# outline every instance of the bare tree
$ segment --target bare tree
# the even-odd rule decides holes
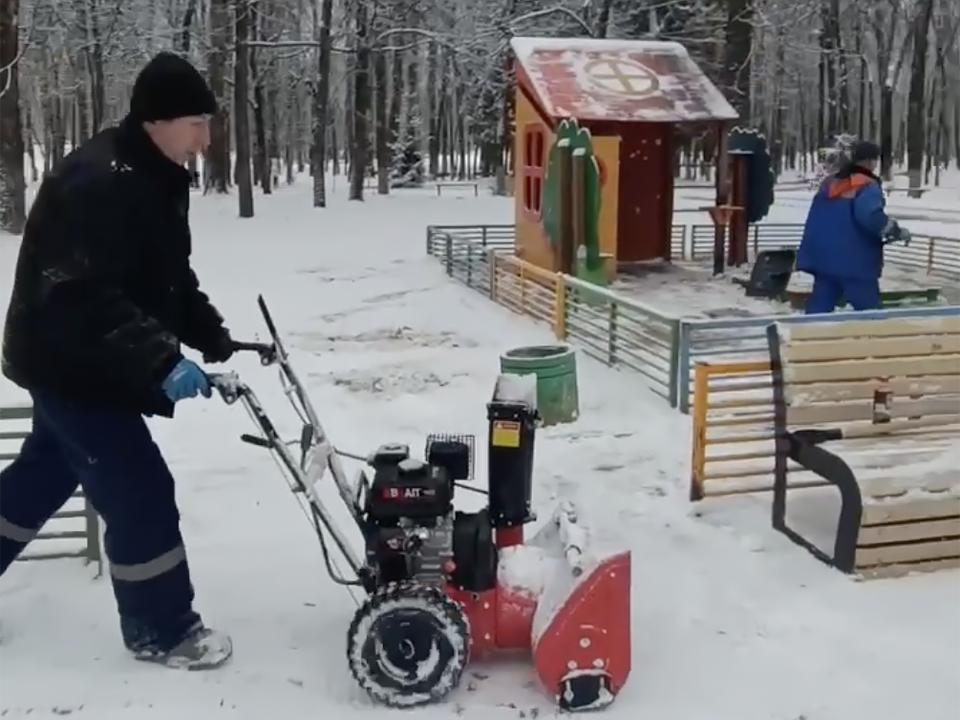
[[[907,125],[907,165],[910,188],[920,188],[925,152],[927,148],[926,137],[928,127],[926,102],[927,68],[929,41],[934,4],[933,0],[918,0],[911,30],[913,42],[913,55],[908,102]],[[921,197],[922,193],[911,191],[911,197]]]
[[[234,106],[234,114],[236,141],[236,180],[238,188],[239,206],[239,215],[243,218],[251,218],[254,214],[252,187],[249,121],[249,78],[250,62],[248,45],[250,24],[250,0],[234,0],[236,51],[235,55]]]
[[[314,92],[313,103],[312,136],[313,151],[312,156],[313,200],[314,207],[326,207],[325,173],[327,161],[327,129],[329,125],[328,115],[330,95],[330,81],[332,48],[331,31],[333,0],[321,0],[318,32],[319,46],[317,57],[317,72],[318,78]]]
[[[229,115],[226,88],[227,63],[229,59],[229,30],[231,25],[228,0],[210,0],[210,36],[208,56],[208,68],[211,88],[218,100],[219,110],[211,122],[211,143],[207,154],[205,190],[212,189],[218,193],[228,193],[230,172],[229,137]]]
[[[265,192],[280,192],[279,176],[294,184],[310,164],[313,206],[328,205],[327,173],[349,173],[348,197],[362,199],[366,178],[376,174],[379,194],[434,178],[492,176],[497,192],[507,192],[514,132],[514,61],[508,45],[513,35],[671,40],[681,43],[740,112],[742,122],[766,132],[777,169],[812,172],[818,149],[841,133],[853,133],[881,143],[883,176],[892,180],[894,167],[908,167],[912,185],[940,181],[943,168],[960,164],[960,4],[953,0],[503,0],[255,0],[1,0],[0,87],[0,171],[4,227],[22,226],[25,162],[33,179],[98,129],[117,122],[127,110],[133,76],[158,50],[175,50],[206,69],[220,108],[211,128],[211,145],[202,167],[205,191],[229,193],[235,180],[247,214],[254,197],[243,185],[247,176]],[[707,178],[716,141],[700,132],[681,132],[675,137],[676,173]]]
[[[19,0],[0,0],[0,230],[15,234],[21,233],[26,220],[23,130],[21,120],[20,73],[21,54],[19,40]]]

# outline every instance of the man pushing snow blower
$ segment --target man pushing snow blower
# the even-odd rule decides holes
[[[187,218],[191,176],[184,167],[189,155],[203,150],[209,141],[208,117],[217,110],[215,98],[202,77],[186,60],[163,52],[146,65],[135,82],[129,113],[118,128],[108,128],[71,153],[44,179],[30,213],[22,241],[3,339],[3,373],[33,396],[33,426],[17,458],[0,473],[0,573],[5,572],[43,525],[81,485],[88,500],[106,523],[105,544],[124,642],[136,658],[179,668],[203,669],[221,666],[232,654],[231,638],[206,628],[192,606],[194,597],[174,493],[174,480],[141,414],[172,417],[174,402],[212,392],[203,370],[180,354],[180,341],[202,352],[207,362],[227,361],[234,349],[221,317],[200,288],[189,262],[191,240]]]

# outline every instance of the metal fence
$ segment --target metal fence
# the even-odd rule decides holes
[[[960,279],[960,239],[935,236],[914,235],[909,244],[893,243],[885,247],[884,257],[889,264],[909,270],[924,272],[935,277],[950,279]],[[789,247],[798,247],[804,226],[796,224],[765,223],[750,226],[749,247],[754,257],[761,251]],[[680,256],[685,259],[697,259],[711,256],[713,251],[714,227],[710,225],[690,225],[682,246],[688,253]]]
[[[430,226],[427,235],[427,250],[439,260],[449,276],[486,295],[499,304],[515,312],[549,324],[557,338],[576,345],[586,354],[614,368],[622,367],[642,374],[655,392],[676,407],[678,386],[676,379],[679,320],[656,309],[578,279],[545,270],[503,251],[513,248],[513,226],[492,226],[467,228],[456,226]]]
[[[56,513],[34,538],[29,547],[18,559],[25,561],[65,558],[82,558],[88,563],[97,563],[98,575],[102,573],[103,559],[101,548],[99,518],[83,494],[78,490],[71,497],[67,504]],[[28,436],[33,409],[28,405],[20,406],[0,407],[0,420],[3,426],[0,432],[0,463],[12,462],[17,456],[23,440]]]
[[[624,367],[643,375],[657,394],[667,399],[672,407],[676,407],[678,387],[676,378],[679,329],[679,320],[650,306],[569,276],[562,276],[565,289],[565,299],[559,337],[571,339],[587,354],[612,367]]]
[[[804,226],[795,224],[764,223],[750,226],[748,238],[748,251],[753,258],[762,250],[798,247]],[[713,252],[715,229],[713,225],[705,224],[687,225],[682,259],[692,260],[711,257]]]
[[[491,267],[489,263],[489,255],[491,251],[513,251],[515,232],[513,225],[487,225],[483,226],[449,225],[447,226],[427,226],[426,253],[438,258],[443,265],[448,275],[470,287],[486,294],[490,293]]]
[[[612,366],[628,368],[645,376],[654,390],[683,412],[689,412],[692,374],[696,362],[707,360],[747,361],[764,358],[766,351],[765,329],[771,322],[802,323],[820,319],[824,316],[785,315],[716,319],[684,319],[609,290],[532,265],[513,256],[514,225],[465,226],[428,226],[426,250],[441,262],[447,274],[515,311],[549,323],[559,339],[571,341],[586,353]],[[914,237],[910,247],[888,252],[889,263],[952,280],[960,278],[960,240],[934,237]],[[674,258],[695,259],[712,252],[713,226],[703,225],[674,225],[671,240]],[[783,224],[762,224],[751,227],[750,243],[754,254],[762,250],[798,245],[803,226]],[[894,308],[868,312],[833,313],[832,320],[960,315],[960,305]]]

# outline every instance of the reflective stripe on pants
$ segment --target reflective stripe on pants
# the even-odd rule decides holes
[[[31,432],[23,441],[18,456],[0,471],[0,505],[4,516],[0,517],[0,573],[3,573],[37,535],[47,520],[69,500],[78,487],[79,477],[61,450],[61,444],[53,428],[37,417],[35,412],[32,422]]]
[[[141,582],[155,578],[171,571],[178,565],[186,562],[186,549],[181,543],[175,548],[149,561],[135,564],[124,564],[110,563],[110,574],[114,579],[129,582]]]
[[[33,540],[38,533],[40,529],[30,529],[22,527],[8,520],[0,515],[0,537],[6,538],[18,543],[26,544]]]

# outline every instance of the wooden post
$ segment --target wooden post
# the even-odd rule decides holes
[[[559,234],[557,251],[555,257],[555,271],[573,275],[573,209],[571,188],[572,170],[572,148],[568,140],[560,140],[557,145],[558,153],[558,181],[557,185],[559,218],[558,227]]]
[[[729,172],[727,151],[729,123],[722,121],[715,124],[716,141],[714,158],[715,182],[715,205],[723,205],[728,204],[728,178]]]
[[[716,142],[714,161],[715,165],[715,206],[719,207],[733,204],[730,200],[729,168],[728,149],[728,134],[729,126],[727,122],[722,121],[715,124]],[[715,231],[713,249],[713,275],[723,275],[726,238],[726,225],[714,221]]]
[[[724,271],[724,255],[726,240],[726,225],[714,221],[715,228],[713,250],[713,274],[716,276],[722,275]]]
[[[579,269],[581,253],[586,254],[585,211],[586,192],[585,173],[585,157],[582,151],[578,150],[573,152],[571,160],[571,191],[570,195],[571,215],[571,270],[568,274],[576,276]]]
[[[724,244],[727,227],[731,224],[731,219],[744,209],[725,204],[706,208],[714,224],[715,230],[713,261],[713,273],[716,277],[724,273]]]
[[[748,178],[748,164],[752,153],[730,152],[730,190],[729,205],[742,208],[747,208]],[[736,212],[730,220],[730,241],[728,245],[727,262],[728,267],[737,267],[747,263],[747,246],[749,228],[746,210],[742,212]]]

